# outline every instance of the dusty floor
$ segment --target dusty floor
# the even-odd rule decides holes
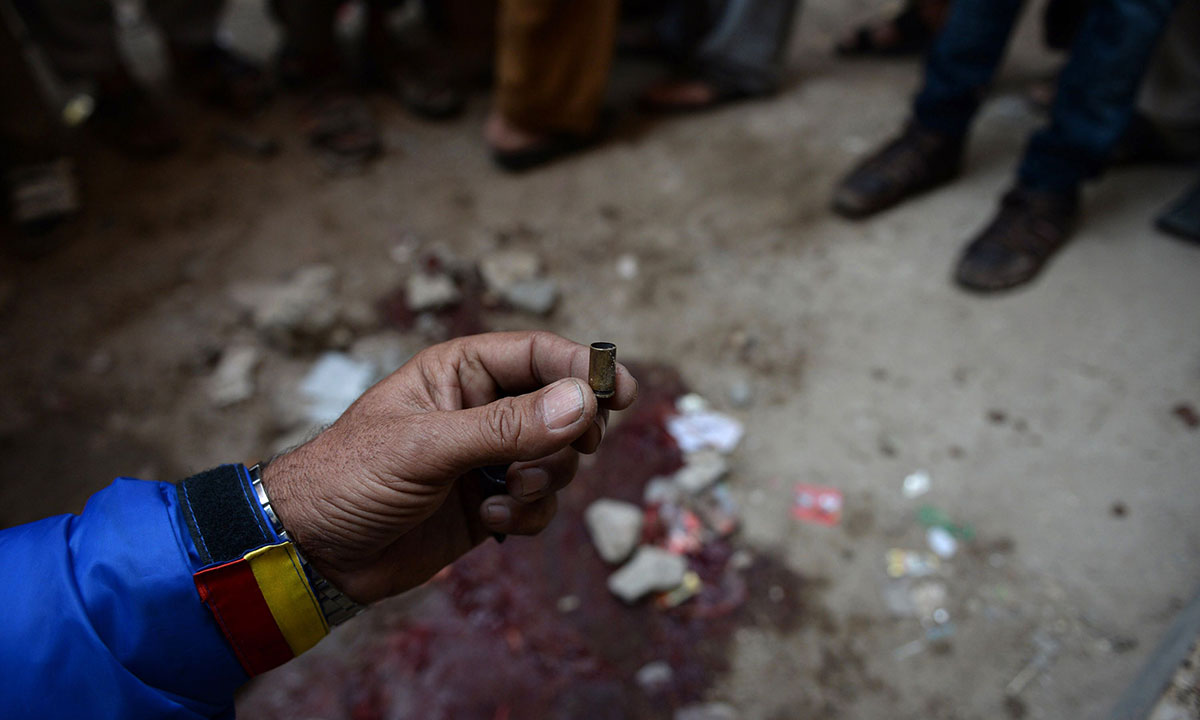
[[[613,339],[624,357],[675,363],[692,386],[725,408],[729,387],[747,380],[755,391],[752,406],[731,411],[747,423],[733,485],[744,511],[743,542],[821,584],[817,600],[834,622],[803,624],[786,634],[744,627],[730,644],[730,669],[708,692],[751,718],[822,716],[853,718],[1102,718],[1200,579],[1200,434],[1171,412],[1179,403],[1200,403],[1200,251],[1152,231],[1149,218],[1189,179],[1184,170],[1142,169],[1117,171],[1088,193],[1086,223],[1075,241],[1032,288],[1000,299],[968,297],[949,285],[950,267],[960,243],[991,211],[1035,118],[1009,90],[1052,65],[1025,36],[973,139],[967,176],[955,186],[866,223],[850,224],[825,211],[832,183],[857,156],[898,127],[918,72],[915,64],[838,63],[828,56],[830,37],[863,5],[807,8],[793,57],[794,81],[777,99],[637,128],[601,150],[518,179],[493,171],[480,146],[481,98],[465,119],[443,125],[417,123],[381,97],[375,103],[387,129],[388,155],[361,175],[328,176],[293,135],[293,103],[282,101],[252,127],[284,139],[285,152],[267,163],[231,155],[210,138],[227,120],[201,112],[183,154],[159,164],[140,164],[90,145],[82,155],[87,209],[66,248],[38,262],[3,259],[0,322],[0,525],[79,508],[88,495],[119,474],[170,480],[221,461],[254,460],[274,450],[281,432],[272,398],[285,391],[311,360],[267,348],[254,399],[225,409],[213,408],[203,382],[223,346],[258,342],[227,293],[230,284],[256,278],[275,280],[316,261],[336,266],[343,299],[367,305],[403,283],[412,266],[390,259],[395,246],[447,248],[472,259],[502,243],[537,250],[569,293],[549,321],[502,313],[487,318],[495,328],[547,327],[578,340]],[[914,513],[921,503],[934,504],[977,531],[975,543],[949,563],[947,582],[954,636],[910,656],[895,651],[925,634],[917,620],[890,618],[883,596],[886,549],[925,547]],[[831,484],[846,493],[846,518],[833,529],[797,523],[788,511],[796,482]],[[1056,650],[1015,701],[1004,691],[1040,648]],[[915,502],[900,494],[901,478],[919,468],[930,471],[933,491]],[[640,261],[636,278],[621,279],[613,259],[628,252]],[[270,675],[249,693],[271,693]]]

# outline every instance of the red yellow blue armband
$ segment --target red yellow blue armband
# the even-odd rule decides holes
[[[242,666],[249,676],[261,674],[308,650],[330,631],[295,547],[275,532],[255,495],[247,469],[241,465],[224,465],[188,478],[177,485],[179,505],[203,566],[192,576],[201,599],[209,609]]]

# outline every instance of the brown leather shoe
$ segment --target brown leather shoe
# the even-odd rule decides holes
[[[1078,212],[1078,194],[1031,190],[1017,186],[1004,195],[996,217],[965,248],[956,270],[956,281],[964,288],[978,292],[993,292],[1013,288],[1032,280],[1056,252],[1067,242],[1073,230]]]
[[[863,218],[891,207],[909,198],[947,183],[958,175],[962,166],[963,139],[942,135],[910,123],[900,136],[863,161],[840,183],[835,192],[832,205],[834,211],[847,218]]]

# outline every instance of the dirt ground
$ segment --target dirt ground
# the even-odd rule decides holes
[[[367,308],[405,282],[421,252],[440,247],[474,260],[501,246],[535,250],[567,292],[550,319],[487,312],[493,329],[548,328],[578,340],[612,339],[624,358],[674,365],[687,383],[747,426],[731,486],[743,509],[740,543],[814,582],[808,601],[823,619],[786,629],[739,627],[728,647],[728,667],[705,692],[748,718],[1102,718],[1200,581],[1200,433],[1173,411],[1180,404],[1200,405],[1200,250],[1153,231],[1152,215],[1191,179],[1185,169],[1121,169],[1089,190],[1080,234],[1033,287],[998,299],[967,296],[950,285],[951,265],[964,238],[988,218],[1030,130],[1041,122],[1016,93],[1054,65],[1027,26],[972,139],[966,176],[952,187],[864,223],[843,222],[826,211],[832,185],[853,160],[897,128],[920,72],[915,62],[838,62],[829,55],[833,36],[872,4],[812,3],[803,13],[787,88],[773,99],[667,121],[628,120],[618,138],[601,149],[519,178],[492,169],[479,136],[487,101],[477,96],[465,118],[441,125],[419,123],[382,96],[372,101],[385,126],[387,156],[361,173],[329,175],[306,150],[295,129],[296,101],[284,97],[248,128],[283,141],[282,155],[266,162],[229,153],[213,136],[229,119],[195,110],[185,151],[161,163],[138,163],[92,143],[80,150],[86,207],[66,246],[40,261],[0,260],[0,526],[74,510],[117,474],[170,481],[219,462],[259,460],[282,442],[279,403],[313,359],[263,343],[231,298],[230,286],[245,281],[274,282],[317,262],[336,267],[340,302]],[[927,632],[916,619],[891,617],[884,595],[888,548],[926,548],[916,510],[933,504],[977,534],[943,569],[953,634],[929,645],[911,645]],[[254,397],[229,407],[214,408],[204,384],[222,349],[239,343],[262,348]],[[789,510],[796,482],[834,485],[846,495],[845,517],[836,528],[799,523]],[[234,3],[233,39],[265,54],[258,4]],[[240,703],[247,718],[290,682],[284,669],[253,684]],[[368,633],[350,625],[303,662],[310,673]],[[901,494],[902,478],[920,468],[929,472],[933,489],[917,500]],[[731,407],[730,388],[750,386],[750,405]],[[1038,668],[1010,698],[1005,691],[1032,662]],[[637,258],[637,276],[617,272],[621,255]],[[431,339],[416,329],[404,336],[414,350]]]

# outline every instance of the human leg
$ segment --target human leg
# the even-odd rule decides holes
[[[946,25],[927,58],[923,86],[913,102],[913,117],[902,134],[862,161],[841,182],[834,192],[833,209],[843,216],[854,218],[867,217],[948,182],[960,173],[963,146],[971,122],[1000,62],[1022,5],[1022,0],[954,0]]]

